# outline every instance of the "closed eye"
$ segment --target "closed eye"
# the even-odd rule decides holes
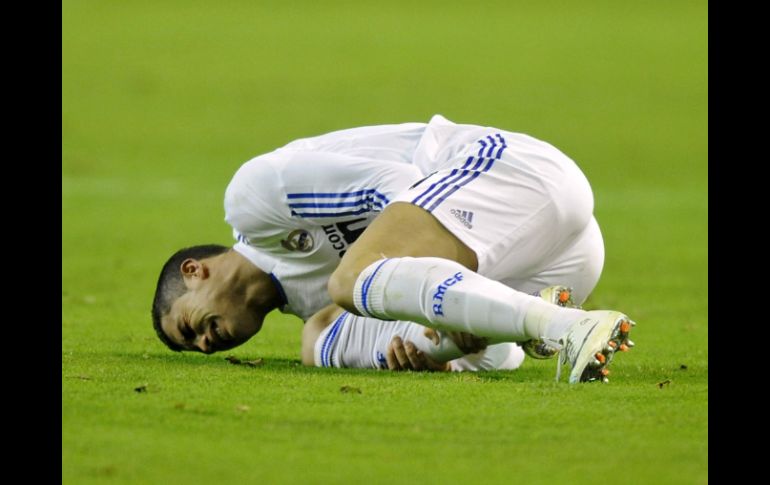
[[[180,328],[180,332],[185,340],[186,341],[191,341],[195,339],[195,333],[190,327],[187,321],[183,321],[181,326]]]

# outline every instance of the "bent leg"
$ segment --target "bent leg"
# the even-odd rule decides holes
[[[398,196],[366,230],[345,255],[329,282],[329,293],[334,302],[355,314],[387,320],[409,320],[437,329],[471,333],[497,341],[519,342],[542,337],[557,338],[586,312],[561,308],[500,283],[504,278],[529,277],[548,267],[554,257],[564,250],[590,219],[593,202],[590,186],[571,161],[551,152],[528,161],[526,149],[514,156],[507,156],[505,139],[498,137],[502,145],[496,150],[474,147],[460,150],[456,168],[439,170]],[[498,264],[506,257],[510,258],[508,265]]]
[[[509,341],[518,342],[540,337],[558,338],[568,326],[583,315],[582,311],[557,307],[534,296],[523,293],[475,273],[477,262],[475,253],[445,228],[429,213],[418,207],[403,203],[395,203],[387,208],[364,232],[346,254],[330,280],[329,289],[333,301],[354,314],[386,320],[409,320],[437,329],[465,332],[489,338],[496,342]]]
[[[353,302],[353,289],[356,281],[363,270],[374,262],[384,258],[413,257],[436,257],[453,261],[473,271],[477,270],[478,264],[476,253],[450,232],[430,213],[419,207],[408,203],[398,202],[388,206],[367,228],[345,254],[329,281],[328,290],[333,301],[347,310],[359,314]]]
[[[579,309],[563,308],[500,283],[519,278],[526,281],[551,269],[591,220],[593,199],[588,182],[573,163],[563,155],[551,153],[541,147],[528,148],[523,141],[517,153],[505,158],[506,139],[495,133],[499,144],[496,151],[492,135],[486,137],[492,147],[479,140],[480,150],[466,159],[467,149],[460,150],[457,159],[400,194],[349,250],[329,282],[329,292],[334,302],[359,315],[385,320],[410,320],[435,329],[465,332],[489,338],[489,342],[522,342],[537,338],[552,341],[565,349],[564,357],[572,367],[570,382],[595,380],[606,365],[598,355],[606,350],[610,356],[627,335],[631,322],[619,312],[587,312]],[[592,274],[584,285],[586,289],[596,283]],[[600,264],[594,266],[595,278],[600,273]],[[583,345],[591,335],[590,345]]]

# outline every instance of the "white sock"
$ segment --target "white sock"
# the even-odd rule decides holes
[[[536,297],[512,289],[498,282],[482,276],[451,260],[431,257],[418,258],[404,257],[379,260],[373,263],[359,275],[354,288],[354,304],[362,315],[387,320],[411,320],[436,329],[459,331],[490,338],[492,342],[519,342],[542,337],[557,339],[586,312],[582,310],[563,308]]]
[[[445,362],[462,357],[463,353],[449,337],[442,335],[438,346],[424,335],[426,327],[413,322],[397,321],[384,321],[368,317],[358,316],[348,312],[342,312],[334,322],[321,332],[314,345],[315,365],[319,367],[360,368],[387,368],[387,352],[393,337],[398,335],[405,341],[411,341],[417,348],[436,361]]]

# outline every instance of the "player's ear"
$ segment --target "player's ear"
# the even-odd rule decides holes
[[[209,274],[209,270],[207,266],[200,261],[192,258],[187,258],[181,263],[180,268],[185,283],[188,288],[191,288],[197,285],[200,281],[208,278]]]

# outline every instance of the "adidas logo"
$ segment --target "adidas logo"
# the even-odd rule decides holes
[[[474,213],[470,211],[463,211],[455,209],[451,209],[450,212],[452,214],[465,226],[469,229],[472,229],[472,222]]]

